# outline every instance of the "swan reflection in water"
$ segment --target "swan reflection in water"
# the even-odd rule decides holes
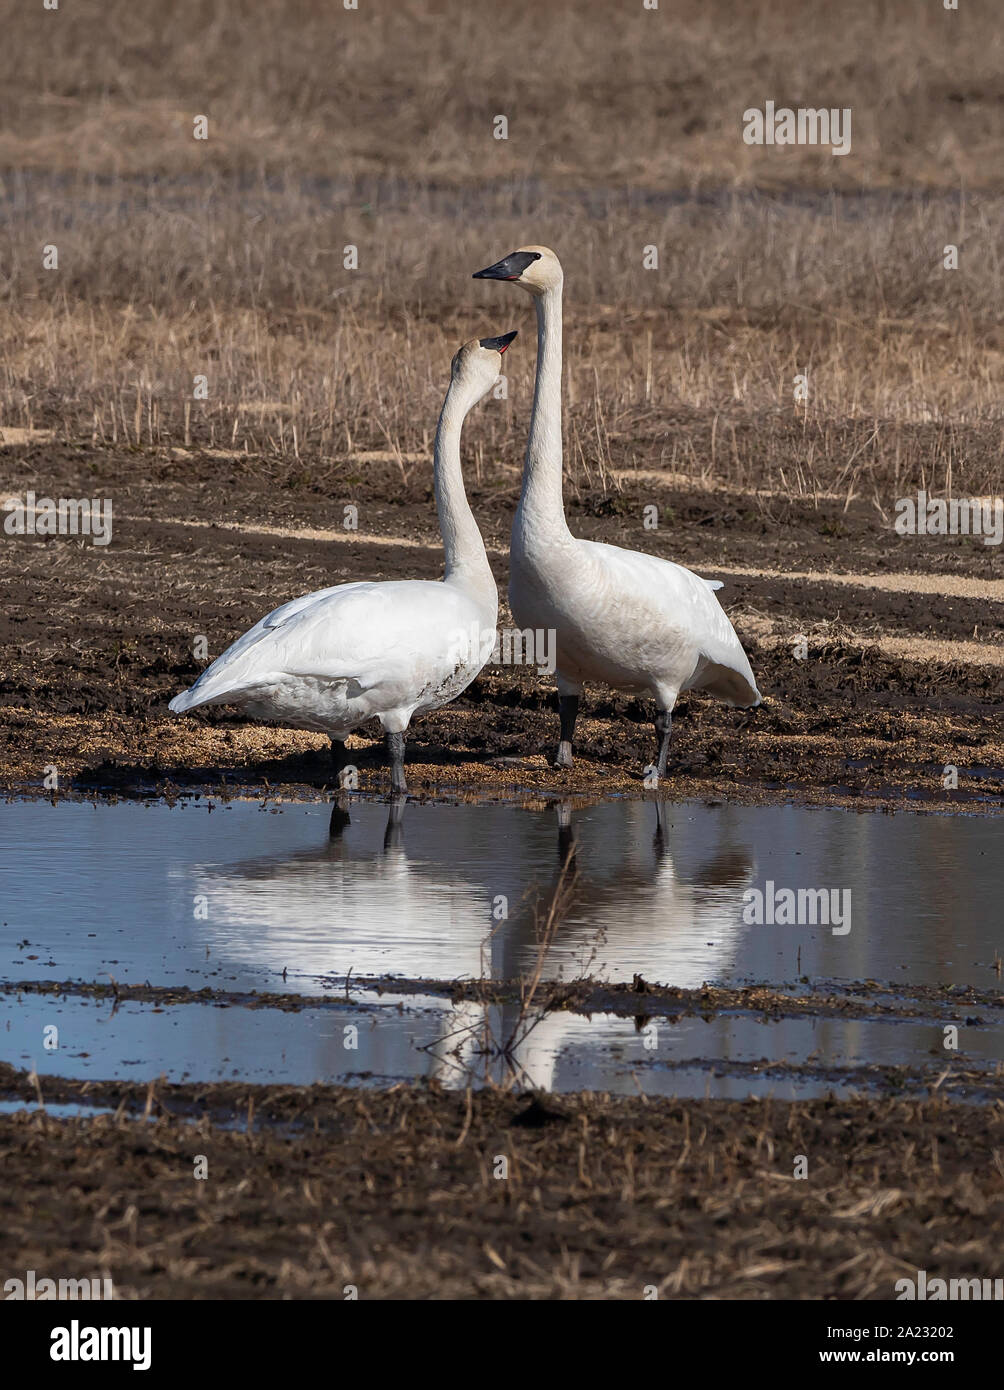
[[[242,965],[287,972],[307,988],[321,980],[396,975],[412,978],[447,978],[479,972],[480,948],[490,926],[490,886],[460,876],[449,861],[450,844],[437,861],[409,856],[404,839],[404,796],[391,799],[382,834],[373,832],[372,815],[359,816],[343,796],[332,805],[328,834],[294,852],[268,853],[233,862],[189,865],[178,871],[206,901],[207,920],[203,924],[219,958]]]
[[[616,859],[599,864],[593,838],[582,844],[576,830],[571,801],[557,804],[557,854],[551,877],[542,892],[532,894],[492,938],[492,979],[524,981],[587,978],[629,983],[638,974],[649,981],[691,989],[720,976],[733,964],[741,932],[742,896],[754,877],[750,852],[733,844],[722,846],[684,879],[673,861],[665,803],[632,803],[626,808],[631,831]],[[460,1040],[447,1055],[450,1062],[503,1085],[508,1080],[540,1090],[552,1090],[556,1062],[564,1046],[573,1048],[576,1036],[589,1040],[593,1025],[587,1016],[535,1009],[524,990],[522,1003],[485,1004],[465,1002],[457,1006],[450,1024]],[[448,1071],[440,1079],[450,1085]]]
[[[382,836],[374,830],[372,807],[333,803],[328,836],[308,848],[229,863],[188,866],[184,877],[208,902],[207,930],[221,959],[321,980],[378,978],[550,981],[588,977],[628,983],[637,973],[647,980],[692,989],[732,968],[742,933],[742,894],[752,880],[753,864],[724,806],[715,821],[720,833],[685,874],[677,868],[670,806],[656,800],[574,810],[569,801],[543,811],[503,807],[410,808],[401,796],[390,803]],[[472,1077],[550,1089],[559,1050],[590,1029],[587,1017],[466,999],[444,1013],[437,1038],[430,1046],[430,1072],[445,1085],[465,1086]]]

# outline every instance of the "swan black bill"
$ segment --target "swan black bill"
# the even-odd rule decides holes
[[[501,354],[505,352],[508,347],[517,335],[518,329],[509,333],[495,337],[483,338],[479,340],[481,348],[498,351]]]
[[[532,262],[540,258],[539,252],[515,251],[493,265],[474,273],[472,278],[478,278],[502,280],[517,280]]]

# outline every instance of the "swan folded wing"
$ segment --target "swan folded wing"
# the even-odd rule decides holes
[[[303,595],[274,609],[233,643],[205,669],[191,688],[170,701],[169,709],[180,712],[220,698],[223,693],[233,693],[242,688],[241,673],[254,670],[259,664],[255,657],[265,654],[252,651],[266,645],[278,630],[292,623],[295,618],[309,608],[339,592],[361,586],[352,584],[335,586]]]
[[[760,698],[748,659],[730,621],[713,591],[720,581],[706,581],[685,568],[662,558],[601,543],[592,543],[603,555],[604,564],[622,587],[633,591],[649,606],[654,600],[665,613],[667,625],[686,633],[699,655],[696,684],[700,685],[732,703],[746,705]]]
[[[206,672],[189,694],[197,696],[192,704],[241,697],[292,679],[333,683],[350,681],[356,693],[387,685],[420,692],[455,669],[462,660],[476,615],[468,600],[444,584],[431,580],[338,585],[277,609],[231,647]]]

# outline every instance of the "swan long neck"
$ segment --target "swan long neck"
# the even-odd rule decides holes
[[[562,366],[562,290],[560,284],[546,290],[535,299],[537,322],[537,366],[532,414],[527,446],[519,511],[524,526],[529,518],[553,530],[567,532],[562,499],[562,407],[561,388]]]
[[[488,560],[482,537],[466,496],[461,467],[460,442],[463,423],[474,402],[453,383],[449,389],[439,418],[434,449],[434,484],[437,510],[445,553],[445,581],[457,583],[481,596],[497,597],[497,588]]]

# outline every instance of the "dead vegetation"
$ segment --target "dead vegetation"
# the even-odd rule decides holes
[[[354,1284],[360,1298],[641,1299],[653,1285],[662,1298],[892,1299],[896,1279],[992,1273],[1004,1203],[1000,1110],[933,1101],[675,1101],[588,1094],[540,1103],[494,1093],[448,1093],[404,1087],[367,1093],[330,1087],[128,1087],[151,1122],[112,1116],[56,1121],[42,1115],[0,1116],[0,1254],[7,1269],[112,1277],[119,1298],[339,1298]],[[233,1115],[234,1129],[166,1117],[186,1093],[205,1114],[222,1105]],[[193,1181],[193,1154],[208,1158],[208,1180]],[[795,1177],[798,1155],[807,1159],[806,1180]]]
[[[523,296],[468,278],[478,265],[529,239],[553,243],[566,265],[565,453],[567,506],[577,533],[646,549],[723,576],[730,613],[784,706],[767,717],[754,776],[788,781],[805,759],[790,736],[817,740],[819,774],[832,784],[858,781],[848,755],[933,780],[936,761],[999,763],[985,667],[999,665],[994,597],[1001,550],[968,537],[903,541],[891,530],[896,498],[922,491],[966,497],[1000,496],[1004,189],[999,167],[1001,35],[989,0],[952,13],[895,0],[873,13],[848,0],[800,6],[797,24],[778,6],[727,0],[615,12],[598,1],[508,7],[506,28],[484,44],[480,8],[439,0],[345,10],[302,0],[144,6],[85,0],[54,13],[7,4],[0,69],[0,497],[101,495],[114,501],[116,542],[104,550],[4,538],[0,578],[12,630],[0,661],[0,701],[9,709],[6,784],[22,784],[54,757],[74,774],[152,751],[153,778],[204,763],[208,782],[267,759],[270,778],[290,771],[273,734],[163,721],[163,697],[195,675],[191,636],[206,633],[213,654],[279,600],[346,578],[439,572],[429,453],[448,363],[458,343],[484,331],[523,330],[506,362],[509,394],[474,411],[464,434],[465,476],[501,582],[533,389],[533,315]],[[462,704],[432,720],[433,761],[457,753],[481,783],[495,776],[480,758],[542,749],[540,690],[512,671],[487,674],[469,696],[491,716],[469,744],[455,724]],[[744,146],[741,111],[766,99],[854,108],[853,153]],[[889,567],[926,578],[928,597],[827,583],[827,572],[868,578]],[[869,692],[884,708],[858,750],[843,746],[845,697]],[[635,764],[636,732],[583,724],[601,759]],[[934,735],[909,706],[944,692]],[[792,672],[791,638],[811,639],[811,672]],[[491,118],[509,112],[510,139],[492,139]],[[820,573],[811,585],[777,578],[787,569]],[[643,509],[656,505],[660,530],[641,530]],[[192,118],[208,115],[209,139],[194,140]],[[359,507],[359,532],[342,527],[347,504]],[[634,706],[602,700],[604,722]],[[959,269],[944,269],[945,245],[959,247]],[[359,269],[344,268],[345,246],[358,247]],[[543,786],[544,761],[519,780]],[[55,246],[59,269],[45,269],[42,248]],[[313,746],[293,735],[284,752]]]
[[[154,172],[185,176],[205,170],[426,179],[445,186],[514,180],[534,196],[541,175],[568,188],[629,183],[640,188],[701,190],[726,184],[837,187],[999,188],[1004,112],[1001,105],[1002,39],[995,0],[967,0],[954,12],[905,0],[865,7],[853,0],[806,0],[795,9],[766,0],[685,0],[653,10],[595,0],[510,0],[501,26],[491,5],[447,0],[373,0],[352,11],[315,0],[165,0],[153,7],[124,0],[80,0],[53,13],[5,0],[0,11],[5,42],[0,61],[0,164],[111,176]],[[853,153],[837,159],[825,148],[764,149],[747,146],[739,139],[743,111],[768,99],[792,106],[853,108]],[[209,141],[194,143],[192,119],[199,113],[210,117]],[[491,138],[495,113],[509,116],[509,140]]]
[[[865,216],[839,202],[798,208],[739,198],[720,207],[668,206],[646,220],[625,211],[598,217],[575,205],[532,217],[532,236],[558,245],[566,265],[566,446],[570,481],[617,492],[624,472],[639,468],[683,475],[698,484],[870,497],[887,515],[905,487],[983,496],[1001,489],[999,376],[1004,360],[1000,239],[1002,200],[877,205]],[[48,195],[27,175],[24,196],[9,196],[7,318],[0,356],[0,428],[53,428],[61,438],[141,450],[199,446],[288,463],[290,478],[330,485],[359,477],[353,458],[380,450],[397,460],[403,478],[426,467],[445,372],[457,343],[489,329],[522,329],[508,362],[509,398],[473,415],[464,440],[476,480],[507,480],[506,468],[518,468],[532,391],[533,323],[521,298],[468,281],[480,262],[528,238],[528,220],[508,209],[488,225],[470,225],[471,194],[452,208],[416,215],[416,189],[373,196],[381,213],[373,231],[353,225],[353,211],[335,232],[326,199],[280,188],[265,201],[292,222],[256,215],[247,193],[223,183],[201,205],[140,215],[117,185],[107,215],[79,187]],[[63,217],[74,210],[59,240],[59,271],[43,271],[37,229]],[[941,250],[968,211],[970,229],[959,271],[941,269]],[[342,242],[360,245],[360,270],[342,270]],[[658,271],[640,265],[645,244],[661,247]],[[798,375],[808,378],[808,400],[794,398]],[[420,246],[407,234],[417,215],[424,228]],[[195,399],[196,376],[206,377],[207,400]]]
[[[0,428],[53,427],[61,438],[137,449],[200,446],[283,461],[290,477],[326,487],[352,480],[357,453],[389,452],[405,476],[427,454],[446,367],[459,341],[486,330],[525,329],[509,360],[510,400],[471,419],[466,442],[476,476],[499,486],[519,460],[533,371],[532,320],[522,299],[469,281],[471,270],[527,239],[554,244],[567,267],[567,455],[571,481],[617,491],[619,471],[640,466],[732,486],[866,495],[885,511],[899,488],[926,486],[973,496],[1000,490],[1002,328],[1001,37],[990,0],[950,13],[897,0],[875,11],[846,0],[800,6],[797,24],[777,5],[720,0],[629,12],[598,3],[512,4],[487,45],[479,7],[435,0],[349,11],[303,0],[217,4],[167,0],[153,10],[117,0],[38,12],[9,3],[0,66],[0,290],[6,316],[0,354]],[[816,148],[754,149],[741,142],[741,111],[766,99],[853,107],[856,146],[845,159]],[[510,139],[491,138],[497,111],[510,113]],[[209,139],[194,140],[192,118],[208,114]],[[943,269],[945,245],[959,246],[959,269]],[[795,375],[809,376],[808,400],[794,401]],[[43,247],[58,247],[58,269],[43,268]],[[659,269],[643,269],[644,247],[658,248]],[[208,399],[193,397],[195,375],[208,377]],[[359,269],[342,264],[348,244],[358,247]]]

